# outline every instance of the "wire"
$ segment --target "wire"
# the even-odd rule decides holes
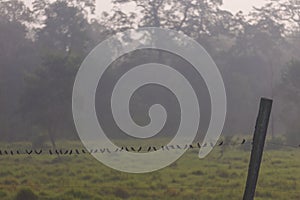
[[[57,149],[22,149],[24,150],[18,149],[15,150],[11,149],[0,149],[0,156],[8,156],[27,155],[31,156],[32,155],[46,155],[44,154],[53,155],[60,155],[65,156],[76,155],[97,154],[95,153],[107,154],[127,152],[138,153],[152,152],[160,150],[164,151],[183,150],[188,150],[204,148],[210,147],[214,147],[212,143],[209,144],[207,143],[203,144],[203,145],[199,142],[192,144],[176,144],[163,146],[157,147],[159,146],[141,146],[137,147],[131,146],[125,146],[119,147],[115,149],[104,148],[88,149],[63,149],[65,148]],[[239,142],[232,143],[230,142],[221,141],[216,144],[215,148],[221,148],[227,146],[232,146],[239,147],[247,145],[252,145],[252,141],[250,141],[243,139]],[[266,142],[266,144],[297,149],[300,149],[300,145],[283,144],[270,142]]]

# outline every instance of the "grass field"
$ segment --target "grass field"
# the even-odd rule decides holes
[[[163,199],[181,200],[185,199],[192,200],[238,200],[242,198],[247,175],[250,151],[242,150],[239,146],[227,147],[224,154],[221,158],[220,147],[216,147],[210,155],[202,160],[198,159],[196,149],[189,150],[184,156],[167,168],[156,172],[145,174],[129,174],[115,171],[101,164],[88,154],[62,156],[50,155],[0,155],[0,200],[7,200],[85,200],[118,200],[122,199],[139,200],[152,200]],[[256,200],[300,200],[300,149],[285,148],[278,150],[265,150],[256,196]]]

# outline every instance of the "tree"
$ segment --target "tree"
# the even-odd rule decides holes
[[[271,98],[276,98],[275,89],[280,79],[281,73],[281,66],[285,61],[284,55],[289,46],[285,38],[285,24],[275,19],[273,12],[266,11],[272,4],[267,4],[261,8],[255,8],[246,19],[241,11],[235,16],[240,28],[235,31],[236,35],[232,46],[229,50],[218,55],[217,59],[220,63],[227,88],[228,100],[228,121],[227,125],[231,126],[228,131],[233,132],[244,132],[248,133],[252,131],[252,127],[249,123],[256,115],[257,102],[261,96],[268,96]],[[272,111],[276,110],[272,116],[277,116],[277,103]],[[273,123],[271,123],[271,132],[273,132]]]
[[[281,106],[280,120],[285,124],[285,128],[287,133],[287,142],[290,144],[294,144],[298,145],[300,141],[300,127],[298,122],[300,118],[300,111],[299,107],[300,95],[300,60],[292,60],[287,63],[284,72],[282,76],[282,82],[280,86],[279,84],[278,90],[280,90],[281,98],[279,102]]]
[[[59,55],[49,55],[43,58],[43,65],[32,74],[28,74],[26,78],[26,86],[21,101],[22,112],[25,119],[32,125],[36,125],[47,132],[54,148],[55,148],[55,141],[59,135],[59,137],[74,137],[73,133],[74,133],[71,108],[72,96],[72,88],[79,65],[81,59],[78,57],[70,55],[66,57]]]
[[[131,1],[127,0],[114,0],[113,3],[115,6],[113,15],[108,17],[108,18],[112,24],[118,24],[118,29],[123,26],[128,28],[139,27],[157,27],[168,28],[174,30],[181,31],[190,36],[196,39],[200,38],[201,35],[215,36],[221,33],[223,34],[229,30],[232,26],[231,21],[232,15],[231,13],[220,9],[222,2],[221,0],[194,0],[196,1],[184,0],[179,1],[171,0],[149,0],[151,1],[135,0]],[[126,13],[122,12],[120,8],[124,5],[131,3],[137,8],[135,12]],[[119,21],[120,18],[124,20]]]
[[[35,2],[35,12],[43,16],[42,24],[42,28],[37,28],[36,33],[37,41],[39,45],[42,52],[47,53],[55,51],[65,55],[72,53],[72,54],[81,55],[85,54],[87,51],[89,46],[89,38],[87,37],[89,29],[89,24],[86,11],[83,7],[77,5],[78,1],[63,1],[59,0],[52,3],[50,3],[47,1]],[[94,1],[86,1],[86,5],[91,3]]]
[[[299,31],[300,25],[300,1],[298,0],[282,0],[278,1],[274,0],[268,0],[270,1],[269,6],[264,8],[265,12],[267,12],[271,14],[274,18],[275,19],[281,21],[286,22],[290,25],[293,25],[287,28],[288,31],[292,31],[296,29],[298,29]]]
[[[23,1],[17,0],[5,0],[0,2],[0,14],[2,19],[6,21],[13,22],[19,22],[23,23],[30,22],[34,19],[32,17],[30,8],[25,5]]]
[[[0,1],[0,58],[1,62],[0,69],[0,123],[0,130],[1,138],[7,140],[16,139],[16,134],[12,133],[22,132],[25,124],[19,121],[18,108],[18,99],[24,86],[23,81],[24,71],[30,69],[30,67],[36,63],[36,52],[34,48],[33,43],[27,36],[28,34],[28,30],[25,24],[30,23],[32,20],[31,14],[29,8],[21,1]]]
[[[34,69],[28,72],[25,78],[25,87],[20,100],[20,110],[31,131],[40,130],[47,132],[54,148],[55,142],[57,138],[74,138],[74,131],[71,108],[71,96],[74,79],[83,57],[93,48],[96,43],[104,39],[107,33],[104,27],[97,21],[93,19],[89,20],[88,15],[93,12],[94,6],[94,0],[77,1],[79,0],[69,1],[58,0],[54,1],[43,0],[34,2],[34,13],[39,25],[35,30],[36,32],[35,45],[39,51],[39,56],[41,61]]]

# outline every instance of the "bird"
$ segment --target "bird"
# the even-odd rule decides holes
[[[133,147],[131,147],[131,150],[135,152],[136,152],[135,148]]]
[[[201,148],[201,146],[199,142],[197,144],[198,148]]]
[[[102,154],[105,153],[105,149],[100,149],[100,151]]]
[[[219,145],[220,146],[222,146],[224,143],[222,140]]]
[[[112,153],[111,152],[107,147],[106,150],[108,153]]]
[[[241,144],[243,144],[241,145],[245,144],[246,140],[244,138]]]
[[[33,151],[32,150],[28,151],[27,149],[26,152],[29,156]]]
[[[39,151],[35,150],[35,154],[40,155],[42,152],[42,150]]]

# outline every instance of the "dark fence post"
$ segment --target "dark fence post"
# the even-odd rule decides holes
[[[261,163],[264,147],[266,136],[272,108],[272,105],[273,101],[269,99],[262,98],[261,100],[258,118],[257,119],[256,124],[253,141],[253,145],[251,154],[251,158],[249,166],[248,174],[244,195],[243,200],[252,200],[254,199],[257,182]]]

